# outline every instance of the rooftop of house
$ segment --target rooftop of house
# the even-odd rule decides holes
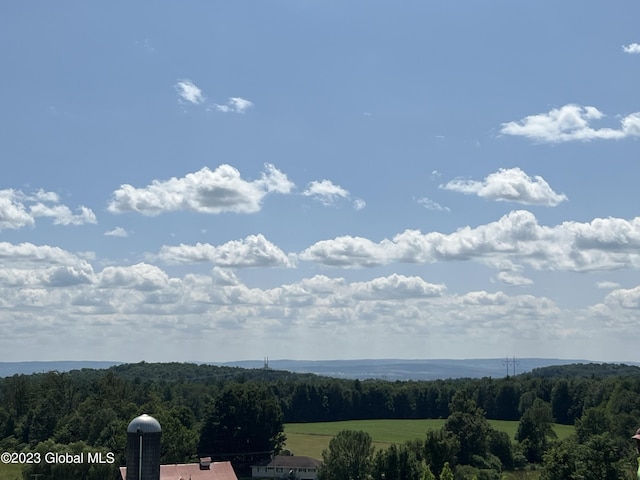
[[[322,461],[306,456],[298,456],[287,455],[283,456],[276,456],[271,460],[259,466],[275,467],[298,468],[317,468],[321,465]]]
[[[160,465],[160,480],[238,480],[230,462],[212,462],[206,459],[201,459],[200,463]],[[120,471],[122,479],[126,479],[126,467],[120,467]]]

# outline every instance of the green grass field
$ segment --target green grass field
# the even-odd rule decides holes
[[[376,448],[385,448],[394,443],[401,444],[408,440],[423,439],[428,430],[438,429],[444,425],[445,419],[421,419],[417,420],[363,420],[355,421],[285,424],[285,431],[287,438],[286,447],[298,455],[303,455],[321,459],[322,451],[328,448],[329,441],[342,430],[362,430],[370,434]],[[518,426],[518,421],[506,421],[488,420],[492,427],[505,432],[513,439]],[[568,437],[574,430],[574,426],[560,425],[554,425],[554,430],[560,439]]]
[[[441,428],[445,424],[445,419],[422,419],[418,420],[369,420],[334,422],[306,423],[293,423],[284,425],[287,438],[286,447],[298,455],[303,455],[321,459],[323,450],[328,448],[329,441],[342,430],[360,430],[368,432],[371,436],[376,449],[383,449],[394,443],[401,444],[408,440],[422,439],[428,430]],[[518,427],[518,421],[509,421],[489,420],[490,425],[497,430],[506,432],[513,439]],[[539,480],[540,471],[519,471],[517,472],[506,472],[506,479],[511,480]],[[566,438],[574,432],[574,426],[554,424],[554,430],[559,439]]]
[[[22,474],[21,465],[15,464],[6,464],[0,463],[0,480],[22,480]]]

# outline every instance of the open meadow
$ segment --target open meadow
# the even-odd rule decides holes
[[[331,439],[342,430],[361,430],[371,434],[375,448],[386,448],[393,443],[400,444],[408,440],[423,439],[428,430],[441,428],[445,424],[445,419],[413,419],[409,420],[360,420],[336,422],[294,423],[285,424],[285,431],[287,438],[286,447],[296,455],[303,455],[321,459],[322,451],[327,448]],[[513,439],[518,427],[518,421],[507,421],[489,420],[490,425],[497,430],[506,432]],[[574,430],[574,426],[554,424],[554,430],[559,438],[567,438]]]
[[[22,480],[22,472],[21,465],[15,464],[8,464],[0,463],[0,480]]]
[[[416,419],[414,420],[360,420],[336,422],[298,423],[285,424],[285,432],[287,437],[286,448],[290,449],[295,455],[304,455],[319,459],[322,459],[322,451],[328,448],[330,440],[342,430],[362,430],[370,434],[376,449],[383,449],[394,443],[401,444],[408,440],[422,439],[428,430],[441,428],[445,424],[445,419]],[[489,420],[490,425],[497,430],[506,432],[513,439],[518,427],[518,421],[511,421]],[[525,470],[527,471],[505,472],[505,478],[509,480],[539,480],[540,471]],[[574,426],[554,424],[553,428],[559,439],[566,438],[574,432]]]

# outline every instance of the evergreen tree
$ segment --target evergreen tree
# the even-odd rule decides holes
[[[220,455],[241,465],[266,459],[281,449],[285,439],[283,431],[283,416],[279,405],[274,396],[267,388],[248,383],[228,385],[215,400],[211,411],[202,428],[198,450],[200,455]]]
[[[569,389],[569,383],[565,380],[560,380],[555,385],[551,393],[551,400],[552,414],[558,423],[565,424],[570,424],[573,420],[570,415],[572,400]]]

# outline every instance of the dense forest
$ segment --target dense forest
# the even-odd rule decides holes
[[[495,478],[504,469],[530,468],[532,464],[543,469],[543,479],[554,480],[569,478],[626,479],[635,460],[630,437],[640,425],[640,367],[590,364],[547,367],[513,377],[424,381],[347,380],[265,369],[248,369],[177,363],[154,364],[142,363],[115,366],[105,370],[88,369],[12,376],[0,379],[0,448],[5,451],[52,450],[68,444],[77,450],[114,451],[118,465],[123,463],[127,423],[143,411],[157,417],[163,428],[163,463],[187,462],[203,454],[248,463],[264,458],[283,446],[282,423],[391,418],[447,418],[444,430],[426,434],[421,445],[399,446],[413,452],[408,456],[430,467],[437,475],[447,462],[459,478]],[[520,421],[516,439],[505,438],[489,428],[486,419]],[[575,437],[557,442],[549,425],[554,422],[576,426]],[[252,438],[239,436],[238,431],[254,432]],[[579,469],[595,470],[594,474],[585,474]],[[594,461],[606,470],[597,470]]]

